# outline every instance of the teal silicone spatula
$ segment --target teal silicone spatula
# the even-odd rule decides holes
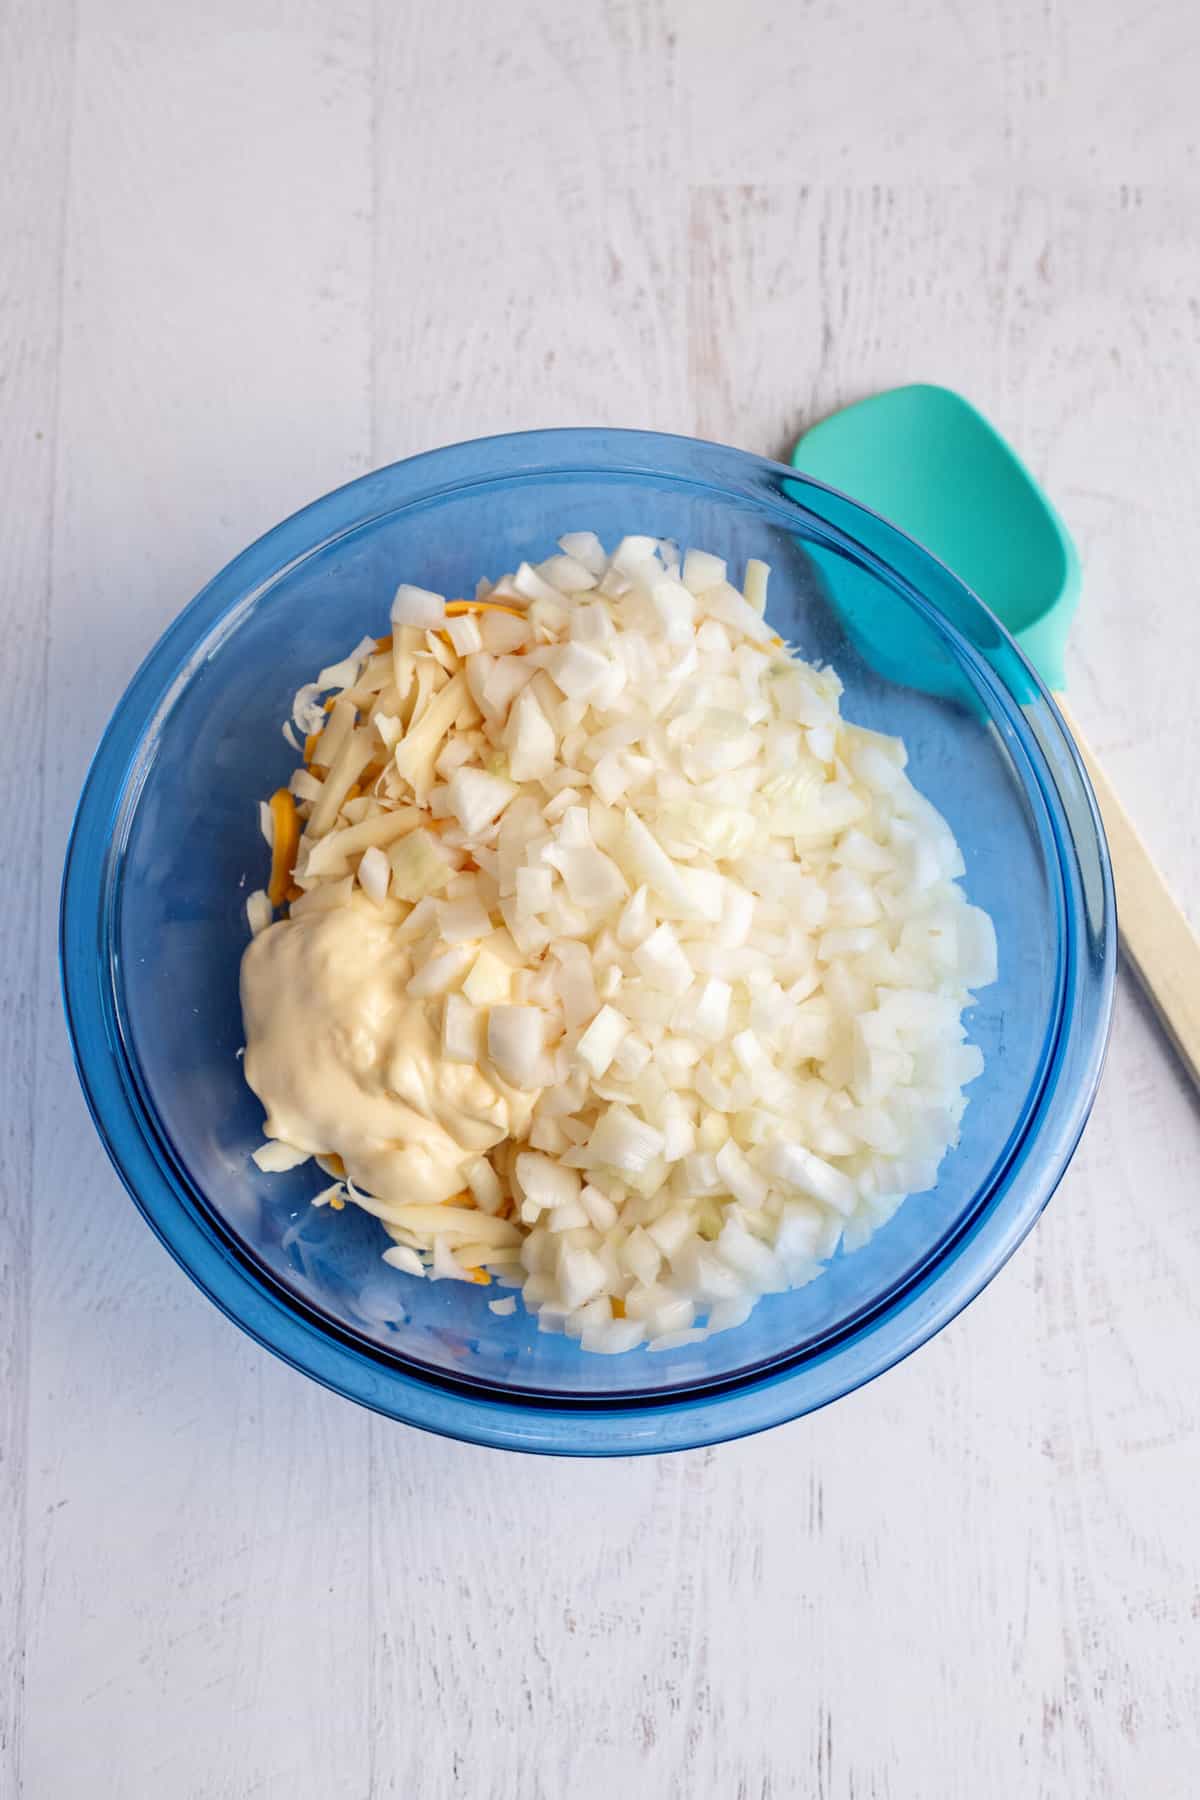
[[[1081,592],[1079,558],[1062,521],[1021,461],[981,414],[956,392],[920,383],[875,395],[828,418],[803,435],[791,458],[796,469],[853,497],[887,518],[931,551],[979,595],[1016,639],[1054,697],[1074,737],[1097,798],[1112,858],[1122,946],[1194,1080],[1200,1085],[1200,944],[1069,712],[1064,694],[1066,634]],[[944,676],[932,663],[926,674],[897,636],[906,629],[898,609],[894,632],[875,615],[859,648],[885,673],[903,669],[907,683],[943,692]]]

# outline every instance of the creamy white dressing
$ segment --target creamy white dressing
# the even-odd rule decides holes
[[[241,998],[246,1034],[244,1076],[266,1109],[265,1133],[314,1154],[338,1154],[355,1184],[384,1203],[441,1203],[464,1188],[464,1165],[510,1136],[524,1136],[538,1093],[513,1090],[488,1068],[442,1061],[439,1034],[441,1000],[409,1000],[410,954],[396,939],[397,926],[357,895],[348,904],[278,922],[254,937],[244,953],[241,970]]]

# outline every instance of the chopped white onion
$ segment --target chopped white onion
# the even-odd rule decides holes
[[[545,1013],[535,1007],[505,1004],[493,1006],[489,1014],[487,1036],[488,1056],[503,1079],[519,1089],[533,1086],[541,1062],[545,1036]]]
[[[433,629],[443,625],[445,617],[445,596],[403,582],[396,590],[391,609],[391,620],[393,631],[405,627],[415,627],[419,629]]]
[[[552,554],[477,590],[502,606],[447,614],[443,596],[405,583],[396,590],[390,653],[368,638],[297,693],[292,718],[318,750],[289,783],[302,823],[294,920],[369,900],[403,958],[402,1001],[421,1010],[424,1051],[402,1078],[437,1095],[437,1120],[471,1146],[456,1174],[472,1205],[385,1202],[342,1180],[314,1203],[346,1198],[380,1215],[397,1239],[385,1260],[407,1274],[472,1283],[489,1260],[547,1331],[563,1332],[594,1353],[679,1349],[743,1320],[758,1295],[812,1280],[837,1248],[861,1245],[908,1194],[932,1186],[983,1061],[961,1024],[974,989],[996,979],[996,932],[958,886],[965,866],[948,824],[909,782],[903,744],[840,717],[841,682],[786,650],[765,620],[769,567],[750,558],[738,591],[723,558],[648,534],[631,534],[608,556],[594,533],[571,531]],[[266,1168],[293,1167],[305,1154],[273,1139],[255,1157]],[[270,927],[275,911],[261,890],[245,902],[252,932]],[[371,1293],[369,1317],[388,1323],[401,1315]],[[264,805],[259,822],[270,845],[275,818]]]

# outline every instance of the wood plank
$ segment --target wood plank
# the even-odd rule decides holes
[[[5,919],[0,941],[0,1356],[0,1793],[17,1794],[21,1785],[24,1705],[25,1555],[30,1324],[29,1301],[38,1012],[55,983],[54,918],[39,907],[46,749],[44,697],[56,446],[57,373],[72,62],[72,8],[52,1],[0,11],[0,166],[11,173],[0,185],[0,241],[5,259],[0,285],[0,390],[4,427],[0,437],[0,639],[3,644],[8,745],[4,806],[0,810],[0,860],[5,870]],[[37,169],[36,180],[13,180],[11,171]]]
[[[18,207],[16,280],[0,299],[0,345],[19,373],[6,397],[0,601],[19,608],[5,644],[45,714],[45,793],[14,768],[18,844],[44,833],[36,888],[5,928],[20,1068],[38,1072],[4,1117],[0,1315],[0,1620],[26,1610],[24,1792],[29,1796],[367,1796],[606,1800],[610,1794],[956,1800],[1185,1798],[1200,1741],[1194,1537],[1200,1118],[1133,991],[1124,988],[1105,1088],[1077,1161],[1034,1237],[963,1317],[905,1366],[826,1412],[756,1440],[682,1457],[592,1465],[508,1458],[369,1420],[258,1352],[208,1307],[157,1248],[107,1171],[77,1095],[57,1014],[51,933],[61,846],[87,755],[126,676],[168,617],[230,553],[303,500],[374,462],[489,430],[593,421],[688,430],[781,454],[804,423],[883,384],[922,377],[963,387],[1013,439],[1060,504],[1084,551],[1087,590],[1069,654],[1073,705],[1193,921],[1200,878],[1194,571],[1200,550],[1194,110],[1183,106],[1196,15],[1179,1],[1136,15],[1119,0],[1072,12],[1013,0],[991,13],[911,0],[859,27],[840,10],[653,0],[330,9],[302,0],[162,8],[146,0],[79,0],[57,443],[28,438],[54,390],[55,200],[65,181],[66,48],[49,9],[13,13],[34,63],[0,62],[12,167],[37,172],[0,202]],[[0,1727],[0,1794],[18,1793],[11,1706]],[[31,1279],[27,1465],[21,1308]],[[21,749],[39,742],[34,711],[13,714]],[[49,611],[20,603],[48,581]]]
[[[1200,17],[1184,0],[1139,10],[1126,0],[1104,0],[1087,7],[1040,5],[1028,0],[965,9],[953,0],[916,0],[849,13],[836,4],[798,9],[787,0],[700,1],[680,8],[678,53],[693,181],[702,184],[880,184],[931,188],[1026,181],[1044,192],[1095,191],[1097,185],[1194,179],[1199,157],[1191,76],[1200,50]]]
[[[605,423],[687,432],[692,422],[686,379],[683,219],[680,208],[680,108],[670,16],[665,0],[610,0],[601,8],[446,0],[434,8],[383,9],[379,41],[378,234],[376,249],[376,459],[382,463],[432,446],[495,432],[539,427]]]
[[[48,677],[37,686],[49,743],[40,911],[51,917],[67,823],[89,752],[128,673],[169,618],[227,557],[296,505],[362,469],[369,445],[370,9],[299,7],[277,0],[166,10],[146,0],[80,5],[61,374],[56,533]],[[26,1789],[29,1795],[204,1796],[365,1791],[364,1651],[365,1419],[255,1348],[207,1304],[159,1249],[108,1170],[78,1096],[48,973],[39,1022],[28,1533]]]
[[[987,1795],[1184,1793],[1184,1746],[1195,1742],[1197,1656],[1185,1501],[1194,1468],[1195,1401],[1179,1387],[1196,1326],[1200,1221],[1194,1205],[1200,1112],[1133,990],[1124,985],[1108,1077],[1080,1156],[1032,1241],[956,1325],[884,1381],[786,1434],[813,1452],[822,1496],[821,1556],[791,1589],[813,1635],[785,1635],[776,1666],[810,1668],[799,1752],[815,1791],[832,1794],[960,1793],[963,1769]],[[1155,781],[1129,785],[1127,804],[1172,817],[1158,838],[1173,877],[1195,904],[1200,800],[1186,782],[1162,781],[1164,740],[1174,767],[1194,767],[1200,746],[1190,699],[1200,631],[1182,576],[1200,551],[1194,448],[1198,380],[1187,273],[1200,246],[1182,200],[1169,193],[848,187],[709,188],[694,195],[691,232],[692,370],[705,435],[758,439],[782,455],[801,428],[847,400],[906,379],[943,381],[975,397],[1043,477],[1077,533],[1088,574],[1067,664],[1079,677],[1079,707],[1156,771]],[[737,1772],[752,1792],[782,1777],[782,1743],[753,1692],[721,1686],[735,1716],[762,1725],[763,1759]],[[795,1556],[777,1506],[762,1534],[775,1595],[786,1588]],[[762,1494],[779,1464],[763,1449]]]

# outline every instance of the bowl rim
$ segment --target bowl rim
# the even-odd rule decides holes
[[[448,1436],[491,1446],[556,1454],[636,1454],[701,1446],[761,1430],[831,1403],[903,1359],[951,1321],[991,1280],[1032,1227],[1059,1182],[1090,1113],[1108,1044],[1115,970],[1115,904],[1106,841],[1086,773],[1057,707],[1011,638],[982,602],[926,550],[871,510],[791,468],[731,447],[654,432],[585,427],[503,434],[436,448],[370,472],[318,498],[266,532],[226,565],[168,625],[130,681],[100,739],[82,789],[67,845],[60,902],[60,978],[73,1060],[92,1120],[121,1181],[155,1234],[203,1292],[257,1342],[334,1391],[396,1419]],[[900,587],[947,632],[1006,723],[1011,744],[1041,797],[1058,863],[1061,947],[1059,1003],[1036,1100],[959,1231],[949,1232],[919,1272],[809,1352],[681,1393],[594,1395],[561,1401],[463,1382],[395,1360],[300,1303],[196,1197],[157,1130],[125,1041],[108,943],[121,890],[111,891],[109,852],[134,809],[150,763],[150,731],[194,672],[263,592],[300,563],[382,516],[468,489],[568,473],[658,478],[765,505]],[[998,644],[1021,674],[1019,701],[978,646]],[[926,585],[952,592],[956,613],[980,627],[968,638],[924,591]],[[920,588],[866,540],[874,536],[923,572]],[[831,521],[824,501],[858,529]]]

